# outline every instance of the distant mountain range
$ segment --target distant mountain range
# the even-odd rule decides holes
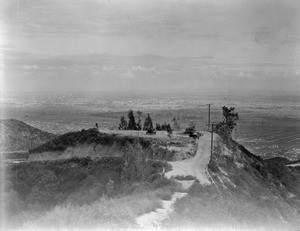
[[[6,119],[4,120],[0,120],[0,151],[3,152],[26,151],[30,149],[38,146],[56,137],[55,135],[38,129],[27,124],[21,121],[14,119]]]

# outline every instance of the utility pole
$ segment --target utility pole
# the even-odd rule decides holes
[[[210,108],[212,104],[205,104],[208,105],[208,122],[207,124],[208,128],[208,132],[210,128]]]
[[[211,127],[211,155],[210,159],[212,160],[213,150],[213,136],[214,128],[214,124],[212,124]]]

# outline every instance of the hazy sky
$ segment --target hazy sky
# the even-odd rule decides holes
[[[227,82],[233,92],[240,93],[246,90],[251,92],[260,91],[275,93],[297,92],[300,86],[300,1],[296,0],[143,0],[136,1],[123,0],[5,0],[1,2],[2,15],[0,27],[1,31],[0,40],[2,85],[6,91],[28,91],[117,90],[183,90],[190,89],[209,92],[214,91],[222,92]]]

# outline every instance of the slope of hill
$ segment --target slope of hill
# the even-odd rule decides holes
[[[183,158],[188,158],[196,153],[197,144],[193,140],[187,137],[173,137],[171,141],[166,134],[153,135],[153,136],[146,135],[146,131],[140,131],[140,135],[132,131],[126,131],[127,133],[117,130],[104,132],[100,132],[96,129],[89,129],[75,132],[72,132],[61,135],[50,141],[45,143],[40,146],[30,150],[29,159],[32,160],[50,160],[71,158],[75,156],[80,157],[86,157],[88,156],[94,158],[104,156],[122,156],[126,144],[128,143],[133,144],[138,143],[147,154],[147,158],[165,160],[169,160],[167,161]]]
[[[3,196],[4,200],[0,200],[0,207],[5,208],[5,230],[88,230],[92,228],[96,230],[116,230],[135,227],[135,217],[161,207],[161,198],[170,198],[179,185],[174,181],[162,178],[159,172],[170,167],[165,161],[147,160],[145,151],[139,143],[131,144],[127,142],[122,156],[116,157],[111,156],[96,158],[85,157],[81,158],[76,157],[62,160],[34,161],[28,161],[17,164],[5,163],[7,182]]]
[[[292,162],[284,158],[276,158],[264,160],[250,152],[243,146],[233,140],[226,140],[215,134],[213,154],[207,167],[207,160],[204,167],[208,169],[201,174],[206,174],[211,184],[201,184],[196,181],[186,196],[175,203],[174,213],[170,214],[170,218],[162,222],[161,228],[178,230],[182,229],[225,230],[296,230],[300,225],[300,167],[290,166]],[[141,173],[146,173],[148,183],[153,181],[152,176],[159,180],[157,184],[164,187],[169,181],[163,177],[159,173],[166,170],[165,176],[172,175],[177,171],[184,175],[174,177],[185,180],[199,170],[199,162],[193,161],[199,157],[210,156],[210,143],[209,134],[205,134],[197,142],[196,155],[193,159],[181,161],[196,164],[187,164],[191,171],[185,171],[179,161],[166,163],[157,161],[162,160],[174,161],[175,153],[167,148],[175,144],[179,146],[186,145],[188,140],[176,133],[172,139],[156,139],[154,135],[147,138],[116,134],[101,133],[95,129],[89,129],[65,134],[29,151],[33,160],[38,156],[42,156],[42,160],[51,159],[46,156],[54,156],[53,159],[68,158],[70,160],[41,161],[32,161],[11,166],[11,176],[15,176],[16,172],[20,173],[26,167],[47,169],[51,167],[51,174],[45,174],[49,179],[41,181],[42,186],[31,185],[34,179],[38,180],[33,173],[33,180],[28,179],[28,174],[22,174],[26,177],[13,182],[15,178],[11,177],[14,191],[26,190],[24,192],[34,195],[29,197],[34,201],[45,196],[43,190],[49,191],[48,186],[54,191],[66,183],[72,184],[75,171],[78,175],[74,179],[81,179],[82,191],[66,190],[66,197],[72,195],[78,202],[86,192],[86,185],[91,186],[91,194],[96,202],[92,202],[78,207],[61,207],[59,203],[62,195],[57,195],[57,203],[54,209],[40,218],[40,222],[48,226],[54,217],[60,218],[64,213],[64,222],[69,221],[71,209],[75,220],[80,211],[98,207],[98,191],[94,191],[95,181],[84,182],[92,174],[91,167],[96,163],[101,164],[100,170],[107,164],[106,160],[113,160],[113,171],[117,170],[117,178],[113,178],[109,173],[98,189],[107,193],[110,178],[121,186],[124,182],[124,172],[128,171],[129,175],[138,176],[133,169],[142,169]],[[143,155],[144,165],[137,168],[128,168],[127,163],[136,163],[122,154],[129,152],[136,156]],[[130,219],[159,207],[148,202],[152,205],[138,213],[132,213]],[[177,186],[165,192],[156,192],[163,198],[169,198],[171,194],[178,190]],[[137,179],[139,185],[135,191],[150,190],[144,187],[145,180]],[[65,182],[56,180],[55,173],[64,173]],[[82,153],[90,148],[86,156],[94,158],[70,158],[80,154],[84,157]],[[128,218],[120,214],[119,222],[127,222]],[[106,219],[116,222],[114,214],[110,214]],[[116,211],[122,211],[119,202],[115,204]],[[85,218],[78,223],[85,225],[89,218]],[[140,197],[134,199],[135,203],[143,201]],[[134,219],[128,227],[136,227]],[[148,158],[157,159],[153,162],[149,162]],[[122,199],[117,188],[118,199]],[[173,171],[168,172],[171,165]],[[177,182],[171,178],[172,184]],[[188,159],[193,154],[187,154]],[[58,170],[60,163],[63,167]],[[96,157],[108,156],[104,158],[96,158]],[[101,173],[102,178],[107,175]],[[40,197],[35,197],[37,192]],[[67,156],[68,151],[72,154]],[[77,188],[76,184],[71,186]],[[80,162],[80,169],[75,168],[79,166]],[[151,168],[144,172],[150,166]]]
[[[190,191],[188,196],[178,202],[175,207],[175,213],[171,215],[170,220],[165,222],[164,226],[168,228],[185,228],[209,230],[212,228],[215,230],[250,230],[254,229],[267,230],[296,230],[300,225],[300,168],[286,166],[287,162],[282,160],[270,160],[266,161],[256,156],[251,153],[241,145],[232,140],[222,140],[219,136],[215,136],[217,141],[214,149],[212,158],[208,166],[208,171],[212,181],[211,185],[204,186],[198,183],[194,184]]]
[[[55,138],[55,135],[38,129],[31,126],[21,121],[14,119],[6,119],[4,120],[0,120],[0,148],[2,152],[23,151],[27,151],[27,150],[38,146],[51,139]]]

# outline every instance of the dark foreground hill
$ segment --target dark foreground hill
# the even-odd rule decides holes
[[[0,120],[0,132],[1,136],[0,141],[0,147],[2,152],[21,151],[27,151],[27,150],[38,146],[54,138],[56,136],[50,133],[45,132],[29,125],[21,121],[14,119],[7,119],[3,120]]]

